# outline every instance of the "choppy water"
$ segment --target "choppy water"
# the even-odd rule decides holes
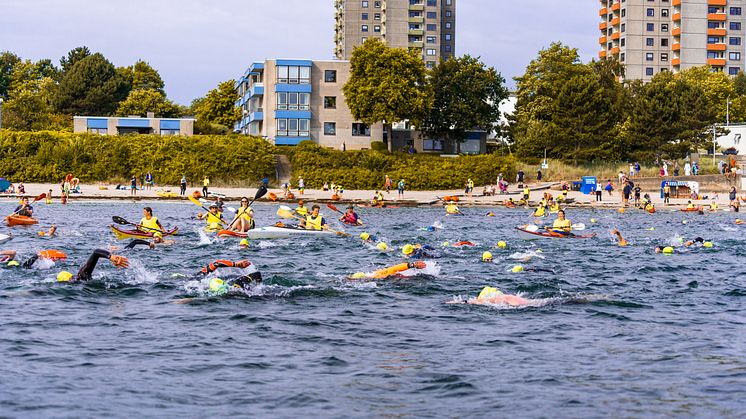
[[[60,284],[53,280],[60,269],[75,271],[94,248],[116,244],[107,227],[113,214],[138,221],[143,203],[78,203],[68,206],[36,205],[43,227],[53,222],[61,226],[58,239],[37,238],[38,227],[12,229],[15,238],[0,248],[19,250],[21,260],[46,247],[67,250],[70,260],[45,269],[0,268],[0,416],[23,417],[204,417],[244,415],[262,417],[498,417],[510,415],[540,417],[743,416],[746,387],[746,283],[744,227],[734,225],[735,213],[696,215],[667,212],[656,215],[569,210],[572,221],[584,223],[599,236],[590,240],[526,241],[519,239],[512,227],[528,220],[525,210],[494,210],[498,217],[484,217],[488,209],[466,209],[466,217],[445,217],[439,209],[359,209],[369,229],[392,244],[423,243],[439,248],[430,274],[396,281],[350,282],[345,277],[357,271],[369,271],[400,262],[399,252],[383,253],[360,244],[355,228],[353,238],[307,239],[253,242],[251,250],[239,250],[237,239],[210,241],[196,233],[198,222],[189,219],[197,207],[185,204],[152,204],[164,224],[181,226],[176,246],[121,252],[133,262],[129,270],[115,270],[106,260],[100,263],[92,283]],[[207,298],[204,283],[190,278],[203,265],[217,258],[250,259],[261,269],[266,282],[246,297]],[[475,296],[487,284],[540,301],[529,309],[445,304],[455,298]],[[655,255],[651,249],[681,236],[713,238],[715,249],[689,249],[671,256]],[[481,253],[500,240],[508,241],[508,250],[493,249],[495,263],[479,263]],[[609,227],[619,227],[633,245],[621,249],[610,240]],[[274,206],[256,206],[260,226],[275,221]],[[474,248],[441,248],[442,241],[477,242]],[[556,272],[509,272],[516,263]],[[429,233],[418,228],[442,221],[443,228]],[[3,203],[0,210],[8,213],[14,204]],[[538,255],[526,263],[517,260],[530,254]],[[176,304],[183,298],[196,298],[191,304]]]

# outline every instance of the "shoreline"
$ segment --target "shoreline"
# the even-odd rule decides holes
[[[511,197],[517,201],[521,196],[519,191],[512,189],[506,194],[498,194],[494,196],[481,196],[481,191],[467,198],[462,190],[412,191],[405,191],[403,198],[399,200],[397,191],[393,190],[388,194],[384,193],[386,205],[405,207],[441,207],[444,203],[437,197],[452,196],[459,196],[458,206],[464,208],[486,208],[503,207],[503,201]],[[130,190],[99,189],[98,185],[80,184],[81,194],[70,194],[69,204],[78,201],[92,202],[123,201],[140,202],[144,201],[167,202],[176,202],[187,201],[186,196],[164,197],[156,195],[158,191],[179,191],[179,187],[155,187],[149,190],[138,190],[136,196],[131,196]],[[364,207],[374,196],[375,190],[346,190],[341,196],[341,200],[332,200],[330,191],[307,189],[303,195],[294,190],[295,199],[289,200],[280,199],[273,201],[268,198],[268,194],[255,202],[281,205],[295,204],[299,199],[309,203],[334,204],[340,207],[348,205],[359,205]],[[570,208],[618,209],[623,206],[620,194],[616,192],[610,196],[605,191],[601,202],[595,201],[595,196],[581,193],[577,191],[569,191],[567,198],[575,201],[560,206]],[[254,198],[257,188],[218,188],[208,190],[225,196],[224,202],[237,202],[243,197]],[[60,203],[60,195],[59,184],[25,184],[26,196],[33,197],[52,189],[54,203]],[[535,208],[543,195],[547,191],[556,196],[560,192],[550,188],[557,184],[553,182],[529,185],[532,190],[529,202],[529,207]],[[669,205],[664,205],[659,191],[642,191],[651,195],[653,204],[660,210],[664,208],[678,209],[687,206],[688,198],[671,198]],[[692,201],[697,206],[704,206],[705,210],[709,209],[710,202],[714,199],[721,210],[728,209],[729,200],[727,193],[703,193],[708,199]],[[0,202],[17,202],[18,194],[0,194]],[[278,189],[269,189],[279,197],[283,196],[282,191]],[[186,191],[189,196],[197,189],[191,188]],[[631,199],[628,208],[635,209]],[[44,204],[43,199],[35,205]]]

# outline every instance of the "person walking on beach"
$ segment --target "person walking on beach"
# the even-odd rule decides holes
[[[183,196],[185,195],[187,186],[187,180],[185,176],[186,175],[182,175],[180,182],[180,195]]]
[[[602,189],[599,184],[592,189],[595,191],[596,202],[602,202]]]
[[[669,205],[670,201],[670,195],[671,189],[667,181],[663,189],[664,199],[664,205]]]
[[[614,189],[612,182],[609,178],[609,180],[607,180],[607,184],[605,188],[606,191],[608,192],[609,196],[612,196],[612,193]]]
[[[398,195],[400,198],[404,196],[405,183],[404,179],[401,179],[398,183]]]
[[[206,199],[208,196],[208,192],[209,194],[208,188],[210,184],[210,180],[209,180],[208,176],[205,176],[203,182],[202,194]]]
[[[691,174],[691,166],[689,162],[686,162],[684,168],[685,177],[686,176],[690,176]]]
[[[298,182],[298,186],[299,194],[302,195],[304,194],[305,188],[305,183],[303,178],[299,176]]]
[[[131,196],[136,196],[137,186],[137,179],[136,175],[133,174],[130,180],[131,184]]]
[[[523,170],[519,170],[517,173],[516,179],[516,183],[518,183],[519,187],[522,187],[522,185],[524,181],[524,174]]]
[[[154,183],[154,179],[152,174],[149,170],[145,176],[145,185],[147,190],[151,190]]]
[[[393,181],[391,179],[387,174],[385,177],[385,179],[384,188],[387,194],[389,194],[391,189],[393,185]]]

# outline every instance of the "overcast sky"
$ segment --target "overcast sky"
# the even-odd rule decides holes
[[[73,47],[85,45],[95,52],[101,52],[117,66],[130,65],[139,59],[147,61],[159,71],[165,82],[168,96],[179,103],[188,104],[192,99],[203,95],[220,81],[238,77],[251,62],[276,57],[332,59],[334,0],[4,0],[0,0],[0,50],[10,50],[23,57],[33,59],[50,58],[56,61]],[[598,51],[599,0],[458,0],[456,54],[480,56],[487,65],[495,67],[507,79],[520,75],[539,49],[557,40],[578,48],[584,61],[590,60]]]

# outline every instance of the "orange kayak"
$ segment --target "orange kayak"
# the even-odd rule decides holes
[[[31,217],[19,215],[12,215],[5,218],[6,222],[8,226],[31,225],[37,224],[38,222],[37,220]]]

